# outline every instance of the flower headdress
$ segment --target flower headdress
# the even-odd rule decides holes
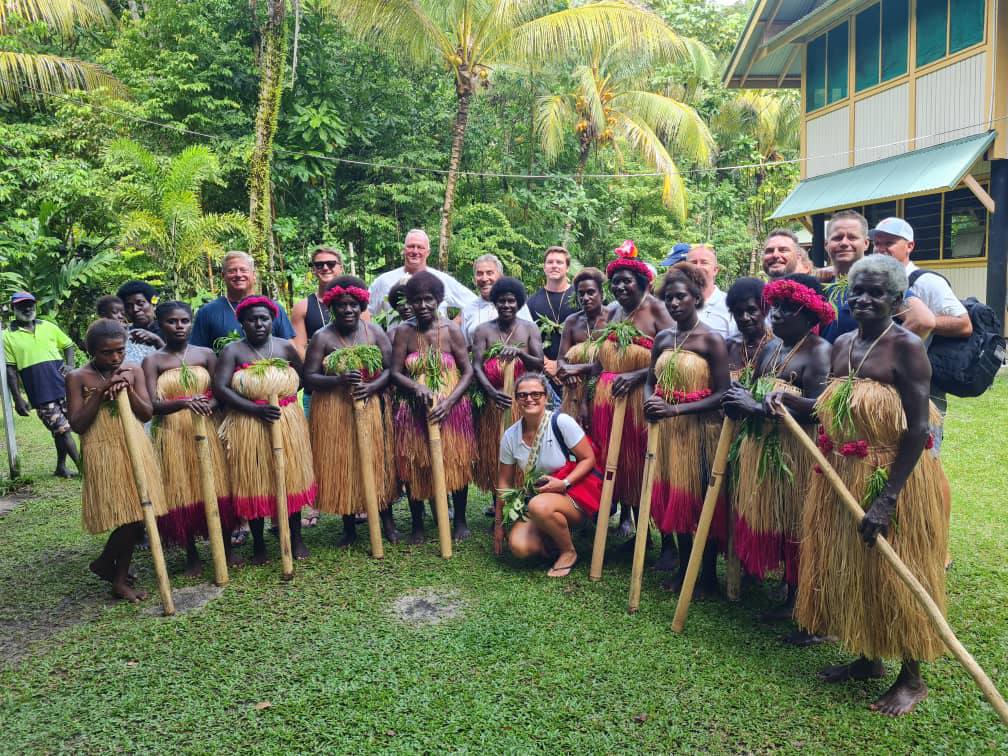
[[[270,312],[273,319],[277,318],[279,314],[279,310],[276,304],[270,298],[259,295],[245,297],[235,308],[235,315],[240,321],[242,312],[252,307],[259,306],[266,307]]]
[[[368,290],[355,286],[350,286],[344,287],[336,285],[328,289],[323,295],[321,299],[322,304],[329,308],[334,300],[339,297],[345,295],[349,295],[355,298],[360,304],[362,308],[368,306],[370,299],[370,295]]]
[[[638,258],[638,251],[633,240],[626,240],[614,250],[617,257],[606,266],[606,277],[611,279],[615,272],[621,269],[626,269],[645,276],[649,282],[653,281],[655,273],[647,264]]]
[[[763,300],[768,305],[773,305],[783,301],[789,301],[794,302],[806,308],[817,317],[821,326],[825,326],[836,320],[836,311],[833,305],[822,295],[818,293],[813,289],[797,281],[789,279],[777,279],[766,284],[763,293]]]

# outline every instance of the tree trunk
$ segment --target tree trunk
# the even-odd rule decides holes
[[[582,141],[577,169],[574,180],[577,187],[583,186],[583,178],[586,168],[591,146],[590,142]],[[561,242],[562,246],[568,247],[570,241],[574,218],[569,216],[565,224]]]
[[[464,69],[459,72],[460,83],[457,87],[458,106],[453,131],[452,147],[441,216],[439,240],[439,268],[447,271],[452,216],[455,191],[461,159],[463,145],[471,98],[473,93],[472,86],[468,80],[469,72]]]
[[[272,223],[271,168],[274,141],[277,129],[282,90],[285,49],[286,0],[270,0],[266,22],[261,30],[260,79],[259,95],[255,126],[255,142],[249,170],[249,199],[250,237],[249,252],[259,266],[264,266],[271,274],[275,270],[274,247],[271,230]]]
[[[128,0],[128,7],[131,18],[135,21],[140,21],[140,13],[138,5],[136,0]]]

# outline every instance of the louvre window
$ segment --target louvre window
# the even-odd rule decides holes
[[[908,0],[884,0],[856,15],[855,39],[855,91],[860,91],[907,73],[908,43]]]
[[[845,22],[808,43],[806,47],[806,112],[811,111],[846,98],[848,94],[848,47],[849,23]]]

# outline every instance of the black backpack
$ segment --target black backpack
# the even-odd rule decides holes
[[[1002,333],[1002,324],[991,308],[973,297],[961,300],[972,322],[973,332],[969,337],[953,337],[933,336],[928,348],[928,355],[932,368],[932,385],[942,391],[961,397],[976,397],[985,392],[991,385],[1005,358],[1006,343]],[[911,287],[921,275],[928,273],[945,278],[935,271],[919,269],[909,275],[909,283]]]

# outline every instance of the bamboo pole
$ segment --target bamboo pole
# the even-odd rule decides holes
[[[723,421],[710,474],[710,478],[700,518],[694,538],[684,579],[680,592],[671,629],[678,633],[682,632],[702,561],[711,523],[722,486],[728,453],[735,433],[736,421],[726,417]]]
[[[11,482],[18,479],[21,473],[21,469],[17,446],[13,417],[14,411],[7,379],[6,365],[0,365],[0,400],[2,400],[4,419],[4,429],[9,469]],[[2,342],[4,326],[2,317],[0,317],[0,342]],[[15,383],[14,390],[18,390]]]
[[[452,542],[448,512],[446,478],[444,464],[442,441],[439,424],[428,419],[428,433],[432,475],[435,498],[435,508],[441,553],[443,559],[452,558]]]
[[[372,558],[384,559],[384,552],[378,503],[378,481],[375,480],[373,439],[368,434],[364,423],[365,413],[365,400],[354,399],[355,431],[362,487],[364,491]]]
[[[513,396],[515,385],[515,362],[509,360],[503,364],[503,392],[514,400]],[[502,438],[506,430],[512,423],[512,418],[513,414],[511,408],[502,410],[500,437]]]
[[[622,441],[627,400],[626,395],[615,399],[613,417],[607,453],[606,465],[594,540],[589,576],[592,581],[601,580],[611,507]]]
[[[193,420],[200,473],[201,490],[210,546],[214,565],[215,584],[222,587],[228,584],[229,576],[215,484],[213,467],[207,435],[206,418],[193,411]]]
[[[276,517],[279,534],[282,576],[283,580],[292,580],[294,573],[286,487],[286,463],[281,429],[279,421],[269,424],[271,443],[273,454],[276,491]],[[275,392],[270,395],[270,404],[279,409],[279,393]]]
[[[136,420],[130,404],[127,389],[122,389],[116,396],[117,407],[124,435],[135,483],[138,493],[156,578],[165,616],[175,615],[175,609],[160,536],[145,474],[141,461],[138,441],[134,434],[135,426],[131,421]]]
[[[937,605],[924,587],[899,557],[885,538],[879,534],[874,546],[911,592],[930,619],[935,630],[952,653],[974,680],[1003,723],[1008,727],[1008,705],[988,676],[958,639]],[[780,417],[783,423],[802,445],[818,465],[858,525],[864,517],[864,511],[818,447],[789,412],[785,411]]]
[[[658,431],[656,423],[649,423],[648,427],[647,444],[640,502],[638,510],[636,531],[628,605],[628,612],[632,614],[637,612],[639,608],[642,579],[647,543],[649,536],[651,501],[656,469],[656,455],[658,440]]]

